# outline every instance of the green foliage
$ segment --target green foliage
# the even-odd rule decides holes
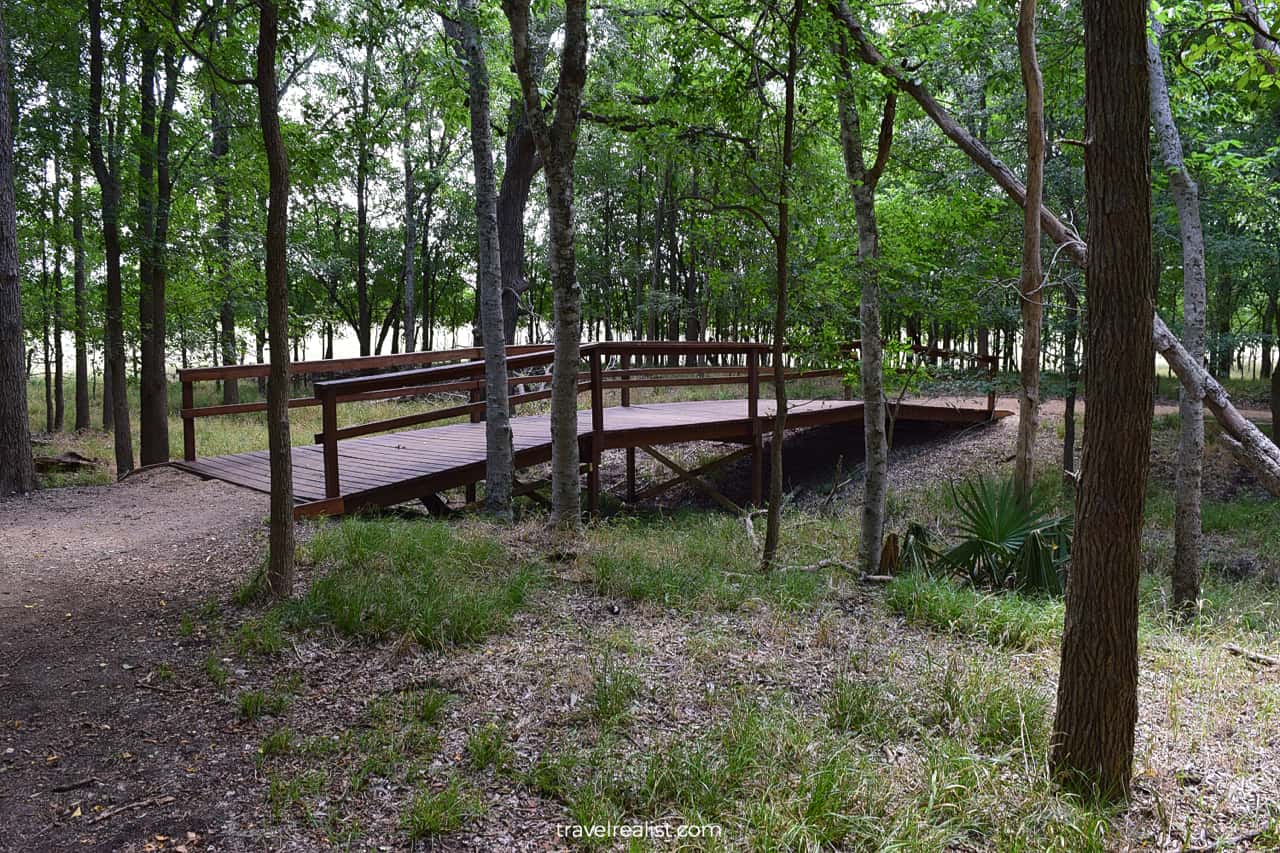
[[[952,495],[962,541],[944,553],[934,565],[957,573],[976,586],[992,589],[1015,589],[1060,594],[1064,587],[1065,568],[1069,559],[1071,524],[1069,517],[1050,517],[1042,500],[1033,495],[1026,500],[1018,498],[1010,480],[996,485],[982,478],[953,488]]]
[[[504,770],[513,758],[513,751],[508,741],[508,734],[506,728],[498,723],[491,722],[478,727],[469,734],[465,747],[468,762],[473,769],[484,770],[491,767],[498,771]]]
[[[590,700],[592,716],[603,726],[611,726],[625,720],[634,700],[641,691],[642,683],[636,673],[617,661],[613,654],[607,653],[593,663],[593,682]]]

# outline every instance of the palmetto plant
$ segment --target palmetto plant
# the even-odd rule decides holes
[[[1071,517],[1052,515],[1042,500],[1033,495],[1021,500],[1008,480],[996,484],[981,478],[952,488],[953,501],[959,516],[959,529],[964,538],[959,544],[940,555],[935,568],[959,574],[976,586],[1000,589],[1015,589],[1062,594],[1070,549]]]

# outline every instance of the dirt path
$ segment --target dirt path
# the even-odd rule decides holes
[[[266,497],[164,468],[139,474],[116,486],[50,490],[0,503],[0,811],[0,850],[124,850],[200,848],[207,829],[222,822],[222,799],[248,767],[230,709],[210,702],[210,692],[184,685],[191,661],[204,659],[206,639],[182,629],[182,619],[208,599],[225,600],[258,557]]]

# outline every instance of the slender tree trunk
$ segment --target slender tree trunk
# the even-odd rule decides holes
[[[167,460],[167,453],[160,455],[160,430],[167,427],[163,396],[156,398],[156,353],[162,346],[157,340],[155,321],[157,235],[156,231],[157,197],[156,171],[158,151],[156,135],[156,65],[159,52],[158,38],[142,15],[138,31],[138,42],[141,55],[139,128],[137,145],[138,179],[137,187],[139,288],[138,292],[140,361],[139,368],[139,400],[140,464],[146,465]]]
[[[62,432],[65,426],[65,405],[62,337],[64,329],[62,259],[63,253],[62,185],[61,159],[54,158],[54,178],[52,202],[53,228],[53,247],[52,302],[53,392],[54,407],[52,428],[54,432]]]
[[[778,189],[778,217],[774,236],[776,268],[775,314],[772,335],[772,353],[775,399],[775,414],[771,439],[769,503],[761,564],[762,570],[771,570],[775,565],[779,543],[784,481],[783,454],[788,401],[785,374],[785,357],[789,275],[790,202],[796,107],[796,82],[799,54],[798,31],[803,13],[802,0],[797,0],[788,24],[788,59],[783,81],[784,93],[783,138]]]
[[[1146,3],[1141,0],[1084,0],[1086,96],[1086,172],[1089,251],[1085,439],[1082,482],[1076,496],[1076,527],[1066,599],[1066,613],[1051,763],[1056,776],[1072,787],[1093,791],[1104,797],[1125,797],[1130,789],[1137,708],[1137,622],[1142,523],[1149,457],[1153,391],[1153,294],[1150,221],[1149,96],[1146,62]]]
[[[370,355],[372,342],[372,308],[369,290],[368,265],[368,196],[370,149],[369,127],[371,106],[370,75],[373,62],[373,39],[366,41],[364,62],[361,73],[361,100],[360,107],[361,129],[358,141],[356,184],[357,224],[357,251],[356,282],[358,309],[357,335],[362,356]]]
[[[275,66],[279,27],[278,10],[274,0],[259,0],[259,28],[256,57],[256,82],[260,123],[268,166],[269,188],[265,247],[268,326],[270,339],[270,370],[267,393],[267,407],[271,482],[269,550],[267,577],[271,592],[277,599],[291,596],[294,579],[295,543],[291,446],[288,404],[289,390],[287,231],[288,223],[289,164],[279,121],[278,89]]]
[[[411,143],[412,139],[411,106],[407,93],[402,116],[403,131],[402,146],[404,181],[404,211],[403,218],[404,240],[403,244],[402,311],[404,330],[404,348],[407,353],[417,350],[415,289],[416,223],[416,200],[414,168]]]
[[[509,414],[508,387],[496,181],[490,125],[490,93],[487,60],[482,41],[477,12],[478,0],[458,0],[459,25],[446,20],[450,35],[459,41],[458,48],[468,75],[472,150],[474,163],[477,231],[479,253],[477,278],[480,306],[480,322],[484,347],[486,404],[485,410],[486,450],[485,506],[488,512],[504,520],[511,520],[512,513],[513,450]]]
[[[848,55],[847,39],[841,36],[838,45],[843,80],[839,93],[840,137],[846,176],[853,199],[858,232],[859,277],[861,286],[859,375],[863,402],[864,461],[865,468],[859,561],[862,571],[870,575],[880,574],[880,561],[884,532],[888,479],[888,440],[883,382],[883,339],[880,314],[879,234],[875,208],[875,192],[890,152],[896,109],[896,95],[891,93],[885,103],[875,161],[870,168],[866,167],[861,137],[861,123]]]
[[[1036,51],[1036,0],[1021,0],[1017,30],[1022,79],[1026,95],[1027,151],[1027,201],[1024,207],[1022,265],[1019,287],[1022,330],[1019,396],[1019,422],[1015,458],[1014,489],[1021,499],[1028,500],[1034,483],[1034,453],[1039,414],[1041,335],[1043,312],[1043,302],[1039,212],[1042,205],[1045,149],[1044,140],[1044,104],[1043,83]]]
[[[551,406],[552,466],[552,526],[574,530],[581,524],[577,403],[581,326],[581,291],[577,282],[574,243],[573,184],[582,91],[586,78],[587,16],[585,0],[567,0],[559,77],[551,123],[544,115],[529,40],[529,0],[503,0],[502,7],[510,24],[515,64],[521,87],[526,119],[530,124],[545,170],[550,218],[550,268],[554,307],[555,348]]]
[[[234,285],[231,266],[231,201],[228,180],[231,118],[226,100],[219,91],[217,80],[210,83],[211,145],[211,156],[214,162],[212,180],[217,218],[215,229],[215,242],[221,299],[219,310],[221,363],[226,367],[238,363]],[[240,402],[238,379],[223,379],[221,401],[229,406]],[[220,41],[220,33],[216,28],[213,35],[215,42]]]
[[[86,267],[83,218],[83,197],[81,171],[79,159],[80,145],[77,145],[72,167],[72,213],[74,284],[75,398],[75,427],[77,431],[89,429],[91,424],[90,403],[90,384],[88,354],[86,274]]]
[[[17,238],[17,222],[9,45],[3,12],[0,7],[0,497],[31,491],[35,485],[28,419],[27,384],[23,345],[20,274]]]
[[[103,61],[101,0],[89,0],[90,36],[90,106],[89,143],[95,175],[101,191],[101,213],[106,271],[106,311],[104,385],[109,382],[110,418],[104,410],[104,428],[113,430],[117,477],[123,477],[133,469],[133,454],[127,391],[127,368],[124,345],[119,208],[120,189],[119,176],[118,123],[109,136],[105,150],[101,131],[102,119]],[[117,77],[123,82],[123,67],[116,67]],[[108,389],[104,386],[104,406],[107,401]]]
[[[1185,165],[1181,141],[1173,116],[1159,48],[1164,27],[1153,17],[1151,22],[1153,37],[1147,44],[1147,61],[1150,80],[1151,116],[1179,219],[1183,258],[1183,344],[1192,359],[1203,361],[1205,340],[1206,296],[1205,248],[1197,186]],[[1179,398],[1180,433],[1175,490],[1175,554],[1172,575],[1173,606],[1185,619],[1196,612],[1200,595],[1201,567],[1201,503],[1204,439],[1203,390],[1181,386]]]
[[[1072,490],[1075,486],[1076,401],[1079,378],[1076,353],[1079,327],[1079,301],[1076,286],[1070,281],[1065,281],[1064,286],[1065,320],[1064,341],[1064,376],[1066,384],[1064,421],[1063,462],[1064,480]]]

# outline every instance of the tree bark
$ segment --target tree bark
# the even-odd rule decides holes
[[[1014,486],[1016,494],[1023,500],[1029,499],[1034,483],[1034,454],[1039,415],[1041,335],[1043,312],[1043,285],[1039,212],[1042,207],[1045,143],[1043,82],[1036,51],[1036,0],[1021,0],[1017,29],[1021,74],[1026,97],[1027,202],[1024,206],[1022,261],[1019,289],[1022,333],[1019,393],[1019,421],[1015,454]]]
[[[78,143],[72,166],[72,218],[74,318],[75,364],[75,427],[77,431],[89,429],[91,424],[90,401],[90,384],[88,358],[86,267],[83,219],[83,196],[81,170],[79,156],[81,149]],[[83,140],[77,128],[77,141]]]
[[[777,223],[774,234],[776,271],[775,313],[772,334],[772,358],[775,411],[771,440],[769,501],[761,563],[762,570],[768,571],[774,567],[779,543],[784,484],[783,453],[788,401],[786,383],[786,334],[788,306],[791,190],[795,140],[796,106],[796,88],[799,54],[798,32],[803,14],[803,0],[796,0],[788,25],[787,63],[783,77],[784,104],[781,166],[778,177]]]
[[[218,89],[219,83],[215,80],[210,82],[211,146],[210,152],[213,160],[212,186],[217,214],[215,229],[215,242],[221,298],[219,309],[221,363],[226,367],[238,363],[234,284],[231,267],[231,202],[228,179],[231,119],[226,101]],[[230,378],[222,382],[222,403],[230,405],[240,402],[238,379]],[[212,37],[216,44],[221,39],[220,33],[215,23]]]
[[[1137,615],[1143,515],[1149,459],[1153,397],[1153,293],[1150,206],[1149,95],[1146,63],[1146,4],[1141,0],[1084,0],[1086,97],[1086,139],[1085,160],[1090,256],[1088,273],[1085,436],[1081,486],[1076,495],[1075,534],[1066,597],[1066,612],[1051,763],[1055,775],[1067,785],[1109,798],[1125,798],[1129,794],[1137,713]]]
[[[372,342],[372,308],[369,290],[368,265],[368,189],[371,153],[370,126],[371,103],[370,76],[373,60],[373,39],[368,37],[361,74],[360,129],[358,140],[356,181],[357,231],[356,284],[358,309],[357,334],[361,356],[371,355]]]
[[[54,404],[52,428],[54,432],[63,432],[65,424],[65,403],[63,365],[63,346],[62,341],[64,326],[62,260],[63,255],[62,176],[60,159],[54,158],[54,179],[52,203],[53,225],[53,273],[52,277],[53,367],[53,392]]]
[[[581,291],[577,281],[574,245],[573,184],[582,91],[586,75],[587,39],[586,0],[567,0],[559,77],[552,118],[549,124],[544,114],[529,41],[529,0],[503,0],[502,7],[510,24],[516,70],[520,83],[526,119],[529,123],[545,170],[550,218],[550,270],[553,294],[555,341],[551,407],[552,460],[552,526],[575,530],[581,523],[577,405],[581,325]]]
[[[467,69],[472,147],[474,164],[478,254],[477,280],[485,364],[486,405],[485,410],[486,446],[485,508],[489,513],[503,520],[512,519],[513,450],[510,424],[503,307],[503,292],[498,222],[496,178],[493,160],[489,78],[477,13],[477,0],[458,0],[458,24],[446,20],[446,28],[458,42],[458,49]]]
[[[106,272],[106,302],[104,386],[109,382],[111,424],[103,426],[114,431],[114,451],[117,477],[123,477],[133,469],[133,454],[126,380],[127,370],[124,345],[119,208],[120,196],[118,123],[110,132],[105,150],[102,137],[103,59],[101,0],[89,0],[90,36],[90,105],[89,144],[94,173],[101,190],[101,213]],[[116,73],[122,83],[124,78],[123,67],[117,67]],[[108,392],[104,387],[104,403]]]
[[[404,348],[407,353],[417,350],[415,291],[416,287],[415,262],[417,244],[416,237],[416,202],[414,166],[412,156],[412,130],[410,94],[406,92],[402,115],[402,144],[404,191],[403,225],[404,235],[403,247],[402,302],[402,315],[404,330]]]
[[[3,12],[0,7],[0,497],[32,491],[35,483],[28,419],[27,384],[23,344],[20,275],[17,236],[17,221],[9,45]]]
[[[270,529],[267,580],[271,592],[277,599],[291,596],[294,579],[295,543],[291,447],[288,405],[289,387],[287,236],[288,222],[289,167],[287,152],[281,132],[275,62],[279,31],[278,8],[273,0],[259,0],[259,29],[256,54],[256,84],[260,123],[268,166],[269,184],[265,253],[268,326],[270,343],[270,368],[267,392],[267,410],[270,457]]]
[[[857,225],[860,290],[860,331],[859,376],[863,406],[864,462],[864,490],[859,557],[860,568],[866,575],[879,575],[885,522],[885,511],[888,487],[888,440],[883,382],[883,337],[880,314],[879,234],[875,206],[875,193],[891,149],[896,109],[896,93],[890,93],[886,100],[881,120],[877,151],[872,166],[866,166],[861,136],[861,124],[848,55],[847,39],[843,35],[837,43],[843,79],[839,92],[840,137],[845,172],[853,200]]]
[[[1181,140],[1173,116],[1159,48],[1163,27],[1153,16],[1151,22],[1153,38],[1147,43],[1147,61],[1150,80],[1151,117],[1179,220],[1183,259],[1183,343],[1192,360],[1203,363],[1205,341],[1206,295],[1205,241],[1201,220],[1197,185],[1185,165]],[[1185,618],[1196,613],[1201,588],[1201,513],[1202,469],[1205,437],[1203,393],[1184,385],[1180,388],[1179,403],[1180,431],[1175,494],[1175,554],[1172,572],[1173,608]]]

